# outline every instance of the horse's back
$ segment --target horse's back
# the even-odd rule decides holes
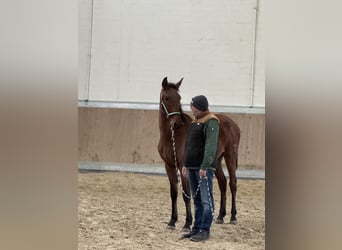
[[[219,146],[218,150],[220,151],[219,154],[228,154],[230,155],[234,153],[237,153],[237,149],[239,145],[240,139],[240,129],[238,125],[229,117],[225,115],[221,114],[215,114],[215,116],[219,119],[220,123],[220,131]]]

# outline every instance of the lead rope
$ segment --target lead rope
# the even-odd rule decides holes
[[[211,198],[209,186],[208,181],[206,181],[207,185],[207,189],[209,204],[211,210],[212,216],[213,218],[214,216],[214,211],[213,204],[211,200]],[[206,176],[204,179],[203,177],[200,181],[203,179],[207,180]]]
[[[186,198],[191,199],[191,196],[190,196],[185,192],[183,188],[181,179],[180,174],[180,172],[178,168],[177,158],[176,151],[176,147],[174,134],[174,130],[170,122],[171,135],[172,145],[174,156],[175,168],[176,166],[177,171],[177,175],[178,181],[180,184],[182,191],[182,192]],[[199,187],[198,188],[199,190]],[[196,193],[197,195],[197,192]]]
[[[171,133],[172,147],[173,149],[175,166],[177,170],[177,175],[178,181],[182,190],[182,192],[186,198],[191,199],[191,196],[190,196],[185,192],[183,188],[181,179],[180,174],[180,172],[178,168],[177,158],[176,151],[176,147],[174,134],[174,130],[171,124],[170,125]],[[212,214],[213,218],[214,216],[214,212],[213,205],[211,199],[210,191],[208,181],[206,181],[207,185],[207,189],[209,204]],[[203,179],[207,180],[207,178],[201,178],[198,184],[195,194],[192,194],[192,197],[196,197],[200,189],[201,183]]]

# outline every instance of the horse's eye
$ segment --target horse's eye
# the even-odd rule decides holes
[[[167,97],[165,97],[165,101],[168,101],[170,99]]]

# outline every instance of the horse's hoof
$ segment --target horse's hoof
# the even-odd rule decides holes
[[[224,222],[224,220],[222,219],[216,219],[215,223],[218,224],[223,224]]]
[[[237,225],[235,224],[237,224],[237,220],[230,220],[229,224]]]
[[[168,225],[167,228],[167,229],[171,230],[175,230],[175,228],[177,227]]]
[[[184,233],[189,233],[191,231],[190,228],[183,227],[181,231]]]

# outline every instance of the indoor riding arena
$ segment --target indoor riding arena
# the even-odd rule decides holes
[[[142,1],[103,1],[81,0],[79,15],[79,74],[78,97],[78,151],[79,155],[78,188],[78,249],[205,249],[258,250],[265,249],[265,88],[263,0],[230,1],[222,0],[187,1],[156,0]],[[182,186],[178,186],[178,219],[175,229],[167,229],[171,214],[170,184],[164,168],[164,163],[158,153],[160,93],[164,76],[173,84],[183,79],[179,91],[183,111],[192,116],[189,104],[193,96],[204,95],[209,99],[209,111],[226,115],[236,122],[242,132],[238,149],[237,190],[236,202],[237,214],[237,224],[230,224],[231,192],[227,186],[227,214],[222,225],[213,223],[209,239],[204,242],[193,242],[188,239],[181,239],[182,229],[185,222],[185,207],[182,196]],[[220,193],[217,181],[214,177],[214,219],[218,214],[220,203]],[[229,182],[227,169],[224,163],[223,168]]]

